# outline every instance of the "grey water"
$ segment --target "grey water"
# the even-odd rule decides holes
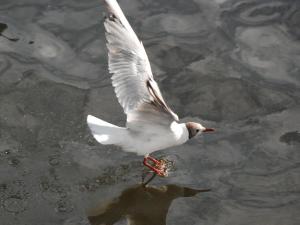
[[[142,158],[112,146],[102,146],[93,139],[86,125],[86,115],[91,114],[117,125],[125,125],[126,118],[113,92],[107,67],[107,53],[105,45],[103,22],[104,6],[102,0],[0,0],[0,225],[53,225],[126,224],[128,219],[130,224],[213,225],[217,224],[246,225],[300,225],[300,14],[300,1],[293,0],[118,0],[133,28],[145,46],[156,79],[167,102],[183,121],[196,120],[207,126],[216,128],[217,132],[200,137],[185,144],[155,153],[156,157],[170,157],[176,165],[168,178],[156,178],[145,188],[141,186]],[[184,190],[190,190],[186,196]],[[198,193],[207,189],[211,191]]]

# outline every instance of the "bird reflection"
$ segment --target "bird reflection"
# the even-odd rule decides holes
[[[170,206],[173,200],[180,197],[190,197],[196,195],[197,193],[210,191],[206,189],[199,190],[170,184],[159,188],[151,186],[136,185],[123,191],[120,196],[112,200],[103,206],[97,208],[91,209],[88,218],[92,225],[112,225],[125,218],[127,219],[129,225],[166,225],[166,217]]]

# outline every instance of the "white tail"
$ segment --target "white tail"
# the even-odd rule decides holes
[[[125,132],[123,132],[127,129],[120,127],[119,127],[104,121],[95,117],[91,115],[87,115],[87,123],[95,139],[100,143],[105,145],[110,144],[115,144],[117,145],[124,137]]]

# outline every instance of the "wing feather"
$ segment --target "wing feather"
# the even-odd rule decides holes
[[[107,46],[108,50],[109,72],[112,73],[112,84],[115,88],[115,92],[119,102],[127,115],[127,123],[132,122],[135,118],[144,119],[145,121],[145,111],[148,116],[152,113],[156,120],[163,119],[168,121],[168,123],[172,120],[178,120],[178,116],[168,107],[163,98],[156,82],[154,81],[149,61],[143,45],[139,40],[124,15],[116,0],[105,0],[110,15],[105,20],[104,24],[106,32]]]

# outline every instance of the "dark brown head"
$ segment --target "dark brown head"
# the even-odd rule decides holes
[[[189,133],[189,139],[190,139],[198,134],[201,134],[203,132],[211,132],[215,130],[212,128],[206,128],[199,123],[191,122],[187,122],[186,125],[187,129]]]

